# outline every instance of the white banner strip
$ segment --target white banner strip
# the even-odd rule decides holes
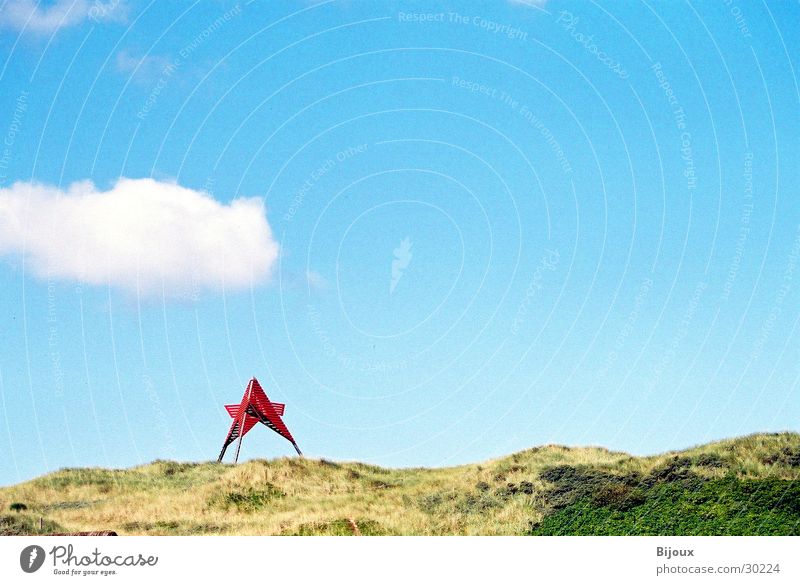
[[[556,583],[560,582],[661,583],[686,580],[719,583],[800,583],[797,537],[266,537],[149,537],[0,537],[0,583],[90,582],[125,583],[187,582],[190,578],[205,583],[227,583],[232,577],[260,583],[341,583],[345,584],[411,581],[418,583]]]

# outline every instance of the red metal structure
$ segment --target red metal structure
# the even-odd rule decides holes
[[[285,404],[271,402],[255,377],[250,380],[240,404],[224,405],[233,420],[217,462],[221,462],[228,446],[238,439],[235,459],[237,463],[243,437],[256,423],[260,422],[291,442],[298,454],[302,456],[301,452],[290,432],[281,418],[284,412]]]

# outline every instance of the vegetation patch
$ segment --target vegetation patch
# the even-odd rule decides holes
[[[723,457],[716,453],[703,453],[696,457],[694,461],[695,465],[700,467],[720,469],[730,467]]]
[[[258,489],[254,488],[244,488],[239,490],[227,491],[222,492],[212,497],[208,502],[211,507],[217,507],[226,510],[235,509],[241,512],[253,512],[261,509],[265,507],[271,502],[277,499],[283,498],[286,494],[271,483],[267,482]]]
[[[470,515],[477,515],[484,514],[491,510],[504,507],[507,498],[503,494],[479,489],[478,491],[462,493],[451,491],[441,491],[423,495],[418,499],[418,507],[425,513],[444,518],[455,514]]]
[[[634,502],[627,498],[623,499],[624,507],[615,504],[614,499],[607,501],[590,498],[582,498],[545,516],[542,521],[531,525],[529,534],[540,535],[795,535],[800,534],[800,482],[778,479],[742,480],[732,476],[721,479],[711,479],[697,482],[694,489],[688,489],[682,481],[667,481],[654,484],[639,491]]]
[[[132,472],[123,470],[111,470],[95,468],[64,468],[53,474],[34,480],[37,483],[47,487],[68,487],[107,484],[123,481]]]
[[[464,496],[457,499],[455,508],[458,513],[465,514],[484,514],[489,511],[497,508],[501,508],[506,504],[503,498],[486,491],[480,491],[465,494]]]
[[[453,508],[453,503],[458,499],[458,494],[451,490],[446,491],[435,491],[431,493],[424,494],[419,497],[417,503],[419,508],[424,512],[430,514],[438,514],[444,508]]]
[[[475,465],[431,469],[423,468],[388,469],[360,463],[294,458],[249,461],[240,465],[159,461],[125,470],[95,468],[62,470],[22,484],[0,488],[0,534],[29,534],[107,529],[126,534],[463,534],[507,535],[518,534],[797,534],[800,520],[800,433],[750,435],[654,457],[635,457],[598,448],[543,447]],[[39,528],[39,516],[52,518]]]
[[[389,534],[379,522],[369,519],[357,519],[352,521],[348,519],[343,518],[326,521],[307,523],[302,524],[295,529],[284,533],[284,535],[299,536],[353,536],[359,533],[363,536],[379,536]],[[356,526],[359,532],[354,531]]]
[[[42,511],[69,510],[75,510],[89,507],[97,503],[100,500],[78,500],[74,501],[66,501],[56,502],[42,507]]]
[[[397,487],[402,484],[399,482],[379,480],[370,480],[369,485],[371,489],[379,490],[383,490],[391,488]]]
[[[602,486],[595,493],[591,495],[591,503],[595,506],[602,507],[606,507],[613,510],[626,511],[642,504],[646,501],[646,496],[644,490],[634,487],[629,484],[621,483],[609,483]]]
[[[200,522],[202,523],[190,523],[184,533],[192,535],[217,534],[222,533],[226,528],[218,524]]]
[[[52,521],[45,519],[40,523],[40,519],[31,516],[27,514],[15,513],[16,514],[0,516],[0,536],[12,536],[31,535],[46,534],[56,532],[64,532],[64,529],[58,524]]]
[[[520,494],[531,495],[535,492],[533,482],[527,481],[523,481],[518,483],[509,482],[505,487],[498,490],[498,494],[502,497],[506,498]]]
[[[195,468],[198,464],[186,463],[181,463],[170,461],[157,460],[152,464],[156,467],[159,468],[161,472],[165,477],[169,477],[184,473]]]
[[[210,525],[201,525],[203,532],[194,530],[196,524],[190,524],[187,526],[178,521],[172,520],[162,520],[153,522],[144,522],[140,521],[134,522],[129,522],[122,525],[123,532],[134,533],[161,534],[196,534],[205,533],[205,529]]]
[[[800,467],[800,447],[785,447],[777,453],[772,453],[762,458],[762,463],[769,465],[779,464],[795,468]]]
[[[678,482],[682,484],[687,488],[697,484],[700,479],[691,469],[692,465],[692,461],[690,457],[676,456],[670,460],[663,464],[653,469],[641,482],[646,486],[651,487],[658,483],[669,482]]]
[[[634,489],[639,487],[643,480],[638,473],[618,474],[588,466],[577,466],[561,465],[547,469],[541,473],[540,478],[552,484],[546,495],[547,502],[554,509],[564,508],[580,500],[590,500],[598,497],[621,506],[626,495],[636,496]]]
[[[521,465],[517,464],[505,464],[494,476],[494,480],[500,482],[506,481],[506,480],[510,474],[522,472],[527,471],[527,468]]]

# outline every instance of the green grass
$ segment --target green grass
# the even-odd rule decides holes
[[[208,463],[181,463],[161,461],[130,469],[64,469],[18,485],[0,489],[0,534],[29,534],[113,529],[121,534],[162,534],[392,535],[486,534],[490,535],[643,534],[796,535],[800,533],[800,435],[792,433],[754,435],[703,445],[685,451],[640,458],[599,448],[538,447],[484,463],[437,469],[388,469],[370,465],[297,458],[250,461],[237,466]]]
[[[46,534],[56,532],[62,532],[63,528],[54,522],[47,520],[42,520],[41,525],[38,519],[28,514],[22,514],[16,513],[7,515],[0,515],[0,535],[25,535]]]
[[[646,476],[628,475],[609,479],[590,492],[580,478],[586,477],[590,470],[564,475],[554,481],[553,512],[531,526],[530,535],[750,535],[800,535],[800,481],[769,477],[761,480],[741,479],[732,474],[719,478],[703,477],[692,471],[691,463],[676,459],[673,465],[667,465]]]

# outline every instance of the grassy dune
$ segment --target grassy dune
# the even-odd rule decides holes
[[[130,469],[65,469],[19,485],[0,489],[0,534],[25,534],[60,531],[114,530],[121,534],[439,535],[450,534],[515,535],[538,534],[800,534],[800,435],[793,433],[755,435],[713,443],[683,451],[641,458],[600,448],[539,447],[484,463],[437,469],[386,469],[370,465],[295,458],[250,461],[237,466],[208,463],[192,464],[161,461]]]

